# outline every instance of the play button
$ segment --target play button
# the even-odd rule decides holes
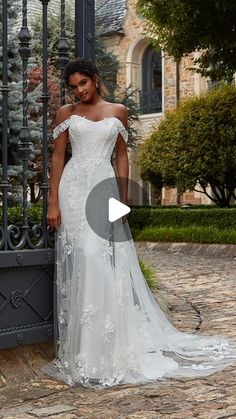
[[[131,211],[130,207],[121,202],[120,193],[120,186],[118,185],[124,184],[126,179],[125,179],[116,176],[107,178],[96,184],[92,187],[87,197],[85,205],[85,213],[88,224],[93,231],[95,233],[102,238],[110,242],[122,242],[130,240],[131,238],[129,231],[129,227],[128,220],[124,221],[122,217]],[[142,187],[137,183],[129,179],[128,182],[128,190],[134,201],[135,202],[139,200],[140,196],[147,200],[146,193]]]
[[[109,217],[109,221],[112,222],[116,221],[117,220],[123,216],[129,213],[131,210],[128,206],[122,203],[116,199],[114,198],[109,198],[109,212],[108,210]]]

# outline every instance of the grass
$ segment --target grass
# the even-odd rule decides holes
[[[139,258],[139,264],[142,272],[147,282],[150,289],[152,289],[155,287],[156,283],[156,277],[155,272],[152,267],[147,266],[143,260],[144,259]]]

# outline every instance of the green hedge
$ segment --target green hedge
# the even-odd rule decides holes
[[[131,228],[133,238],[137,241],[151,241],[155,242],[159,241],[174,242],[190,242],[197,243],[220,244],[236,244],[236,230],[220,230],[213,227],[201,227],[193,226],[191,227],[180,228],[166,227],[145,227],[142,231],[135,229]]]
[[[18,225],[22,225],[22,221],[23,211],[21,207],[9,207],[7,213],[8,211],[8,225],[13,224]],[[41,224],[42,216],[42,207],[40,206],[30,206],[28,210],[28,219],[29,225],[40,224]],[[2,218],[2,210],[0,207],[0,218]]]
[[[129,217],[129,223],[132,228],[141,230],[146,227],[150,226],[155,227],[166,227],[181,228],[193,226],[213,227],[219,230],[231,229],[235,229],[236,225],[236,208],[225,209],[213,208],[207,209],[177,208],[138,208],[133,207]]]
[[[130,207],[136,209],[134,208],[141,209],[146,208],[151,209],[149,208],[165,210],[168,209],[175,209],[173,208],[182,209],[187,209],[185,208],[194,209],[200,209],[204,210],[209,209],[214,209],[218,210],[221,208],[217,205],[213,204],[193,204],[189,204],[185,203],[187,204],[177,205],[162,205],[158,204],[152,205],[150,208],[150,205],[141,205],[143,206],[137,205],[133,205]],[[231,204],[229,208],[232,209],[236,209],[236,204]]]
[[[219,209],[218,207],[208,208],[182,208],[150,207],[132,207],[132,210],[129,215],[129,223],[132,228],[141,230],[146,227],[150,226],[155,227],[165,227],[182,228],[192,226],[213,227],[220,230],[231,229],[236,229],[236,208],[224,209]],[[22,224],[22,214],[23,212],[21,207],[10,207],[8,210],[8,224]],[[42,213],[42,206],[33,206],[28,208],[28,216],[29,224],[32,225],[37,223],[41,223]],[[0,207],[0,216],[2,215]]]

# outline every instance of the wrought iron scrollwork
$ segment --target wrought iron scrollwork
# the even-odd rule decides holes
[[[7,194],[9,186],[7,169],[8,167],[8,97],[9,93],[8,78],[8,34],[7,30],[8,26],[7,19],[8,21],[8,2],[4,1],[2,4],[2,84],[0,88],[2,96],[2,122],[3,126],[2,135],[2,173],[0,186],[2,193],[2,226],[0,229],[0,248],[6,250],[7,246],[5,238],[7,234]]]
[[[2,226],[0,226],[0,250],[3,249],[5,241],[5,237],[4,230]]]
[[[26,228],[20,228],[14,225],[10,225],[9,227],[8,225],[8,247],[12,250],[19,250],[27,247],[31,249],[36,249],[43,248],[44,246],[45,240],[45,236],[43,231],[43,227],[40,225],[34,225],[30,231],[28,226],[28,228],[24,227]],[[31,238],[29,233],[31,232],[32,239]],[[34,239],[35,237],[35,241],[31,241]],[[23,229],[23,232],[22,234],[22,230]]]
[[[22,303],[23,299],[23,295],[21,290],[13,290],[12,292],[11,290],[10,297],[10,301],[12,305],[14,308],[18,308]]]
[[[17,337],[17,343],[20,345],[22,345],[24,341],[24,337],[23,334],[18,334]]]
[[[28,222],[28,207],[27,196],[28,166],[30,155],[30,131],[28,125],[28,117],[27,113],[28,103],[27,97],[28,93],[28,71],[27,73],[28,60],[31,54],[30,43],[31,36],[28,29],[27,24],[27,0],[22,0],[22,26],[18,35],[19,40],[20,42],[18,50],[22,61],[23,91],[22,89],[23,97],[23,124],[19,134],[20,146],[19,150],[21,154],[23,165],[23,170],[22,174],[23,178],[23,225],[22,229],[23,233],[18,246],[15,248],[21,248],[24,246],[27,239],[29,227]],[[8,243],[10,248],[12,248],[11,238],[12,236],[17,240],[20,236],[20,229],[16,226],[8,226]]]
[[[58,43],[58,61],[60,66],[61,72],[61,105],[65,105],[65,81],[63,76],[64,74],[65,67],[68,61],[68,53],[69,47],[68,42],[66,37],[65,24],[65,0],[61,0],[61,32],[60,37]]]
[[[34,225],[31,229],[27,226],[21,227],[12,224],[7,226],[7,230],[6,234],[0,225],[0,250],[4,249],[11,250],[32,249],[53,248],[55,243],[55,234],[52,230],[46,229],[46,233],[44,230],[42,225]]]
[[[7,200],[9,187],[8,172],[8,98],[9,91],[8,80],[8,9],[7,11],[8,4],[7,0],[2,2],[2,54],[3,58],[2,79],[2,84],[0,88],[2,96],[2,120],[3,124],[2,141],[2,174],[0,184],[0,188],[2,195],[2,224],[0,227],[0,250],[12,250],[49,248],[54,247],[55,237],[53,232],[48,229],[46,221],[48,186],[48,134],[47,130],[48,104],[49,97],[48,93],[47,84],[48,69],[47,65],[48,59],[48,50],[47,39],[48,35],[47,26],[47,11],[50,0],[39,0],[42,5],[42,21],[43,35],[42,39],[43,51],[43,88],[41,98],[43,105],[43,179],[41,187],[43,200],[42,225],[35,224],[32,228],[29,222],[27,194],[28,192],[28,168],[30,156],[31,138],[28,120],[28,63],[31,53],[30,43],[31,37],[27,22],[27,0],[22,0],[22,25],[18,35],[19,42],[19,46],[18,50],[22,61],[22,83],[23,105],[22,126],[19,135],[19,149],[22,160],[22,173],[23,207],[22,226],[11,224],[9,226],[8,213],[8,204]],[[94,59],[94,0],[75,0],[75,26],[76,30],[75,41],[75,55],[80,55]],[[69,48],[65,28],[65,0],[61,0],[61,31],[58,46],[58,60],[62,76],[68,59],[68,52]],[[63,77],[61,77],[61,103],[64,104],[65,100],[65,82]],[[85,48],[79,50],[78,46]]]
[[[19,44],[18,50],[22,61],[22,86],[23,108],[22,125],[19,136],[19,141],[20,145],[19,150],[21,155],[23,168],[22,173],[23,207],[22,226],[14,225],[8,225],[7,208],[8,204],[7,199],[7,193],[9,188],[7,168],[8,162],[7,149],[8,151],[8,115],[7,111],[8,95],[9,89],[8,85],[7,64],[8,60],[7,51],[7,2],[3,1],[3,83],[1,89],[3,97],[3,123],[2,146],[2,180],[0,185],[2,192],[3,203],[2,208],[2,226],[0,226],[0,250],[38,249],[42,248],[53,247],[54,243],[53,233],[47,227],[46,218],[48,183],[47,175],[48,165],[47,119],[47,105],[48,101],[47,86],[47,6],[50,0],[42,0],[43,8],[43,54],[44,58],[43,63],[43,90],[42,94],[43,108],[43,180],[41,188],[43,192],[43,204],[42,225],[37,224],[32,227],[29,226],[28,215],[28,203],[27,199],[28,185],[28,167],[30,156],[30,144],[31,138],[28,123],[28,115],[27,111],[28,107],[28,61],[31,54],[30,42],[31,36],[27,24],[27,0],[22,0],[22,26],[18,34]]]

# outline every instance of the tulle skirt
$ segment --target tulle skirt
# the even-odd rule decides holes
[[[90,227],[86,221],[85,212],[82,210],[79,229],[68,229],[68,225],[61,225],[57,235],[56,260],[56,270],[58,325],[58,349],[55,359],[42,368],[43,372],[72,386],[81,384],[86,387],[102,388],[125,384],[141,384],[170,378],[199,377],[210,375],[231,365],[236,362],[236,344],[229,338],[217,335],[209,336],[179,331],[172,324],[160,307],[149,288],[141,270],[128,222],[122,223],[121,219],[106,226],[108,235],[107,239],[98,236]]]

